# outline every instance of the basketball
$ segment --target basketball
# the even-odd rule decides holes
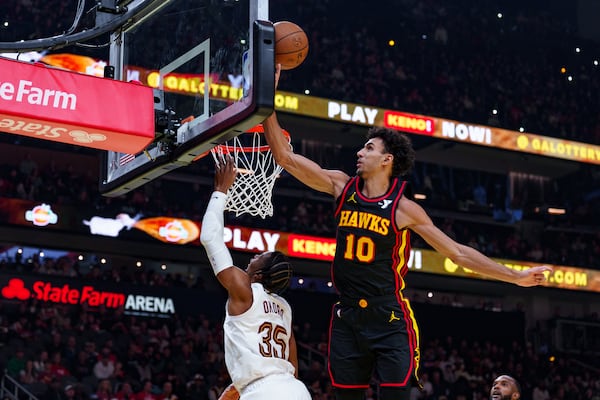
[[[282,70],[289,70],[298,67],[306,58],[309,49],[308,38],[304,30],[294,23],[287,21],[274,22],[275,36],[275,64],[281,64]]]

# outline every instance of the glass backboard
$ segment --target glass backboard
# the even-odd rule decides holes
[[[154,88],[156,137],[152,144],[138,154],[107,152],[103,158],[100,191],[107,196],[121,195],[163,174],[192,162],[217,144],[229,139],[262,122],[273,111],[274,83],[274,29],[268,18],[268,0],[170,0],[163,3],[150,13],[113,34],[111,45],[110,63],[114,68],[115,79],[138,82]]]

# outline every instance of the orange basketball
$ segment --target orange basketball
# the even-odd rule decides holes
[[[275,64],[280,63],[283,70],[289,70],[297,67],[305,60],[309,50],[308,38],[304,30],[294,23],[287,21],[274,22],[275,36]]]

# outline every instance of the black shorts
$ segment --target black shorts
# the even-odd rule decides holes
[[[333,387],[344,388],[364,388],[368,387],[372,377],[376,377],[382,386],[409,388],[417,374],[419,358],[418,331],[411,308],[406,299],[398,302],[395,296],[387,296],[383,298],[367,299],[361,302],[350,300],[345,300],[333,306],[329,334],[329,372]]]

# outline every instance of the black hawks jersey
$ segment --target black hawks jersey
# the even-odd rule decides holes
[[[408,182],[393,178],[386,194],[376,198],[368,198],[362,195],[359,186],[361,179],[353,176],[346,185],[342,193],[336,201],[335,215],[337,226],[335,258],[332,267],[332,280],[339,294],[348,298],[364,298],[395,294],[404,288],[404,277],[406,273],[410,251],[410,233],[408,229],[400,229],[396,226],[394,217],[397,206]]]

